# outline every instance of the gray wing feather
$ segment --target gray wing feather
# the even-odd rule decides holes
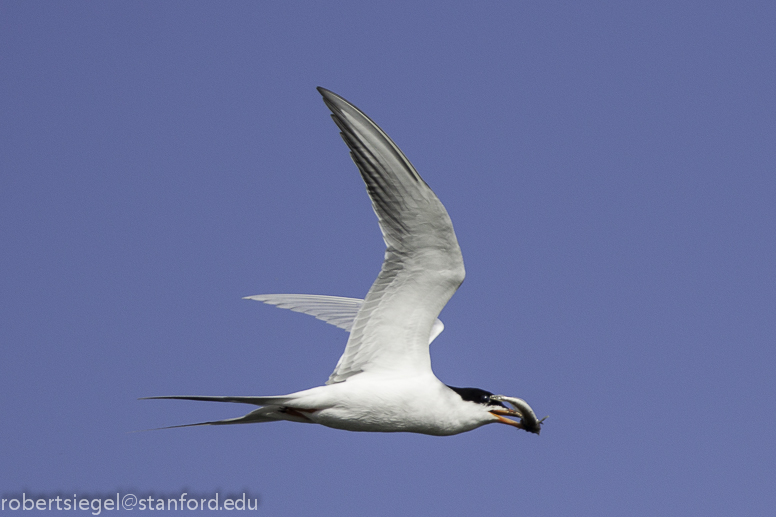
[[[393,373],[431,371],[428,349],[429,336],[438,329],[434,325],[441,310],[463,281],[465,274],[461,252],[449,217],[443,205],[392,140],[370,119],[356,107],[330,91],[318,88],[337,126],[365,183],[386,244],[385,259],[382,268],[355,319],[346,348],[327,384],[340,382],[363,371],[389,371]]]
[[[262,302],[286,309],[310,315],[325,322],[350,332],[355,318],[363,303],[363,299],[318,295],[294,294],[269,294],[250,296],[244,298]]]
[[[363,303],[364,299],[319,295],[297,294],[268,294],[244,297],[244,299],[255,300],[281,308],[310,315],[320,320],[350,332],[354,321]],[[444,330],[444,324],[438,319],[434,322],[429,340],[429,344]]]

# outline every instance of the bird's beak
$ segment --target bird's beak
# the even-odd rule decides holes
[[[517,411],[510,409],[498,408],[489,410],[489,412],[497,418],[499,422],[516,427],[520,429],[524,429],[521,423],[506,417],[507,416],[511,416],[522,420],[522,415]]]
[[[522,399],[500,395],[492,395],[491,400],[502,402],[507,402],[516,409],[496,408],[488,411],[498,418],[499,422],[513,426],[539,435],[541,430],[541,425],[547,417],[538,420],[532,408]],[[511,416],[519,418],[519,423],[504,416]]]

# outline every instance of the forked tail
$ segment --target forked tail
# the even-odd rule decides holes
[[[285,407],[284,403],[293,400],[293,397],[285,396],[258,397],[244,396],[230,397],[226,396],[156,396],[142,398],[138,400],[165,399],[241,403],[262,406],[241,417],[221,420],[171,426],[158,428],[153,430],[212,425],[226,425],[271,422],[285,420],[307,423],[312,422],[298,411]]]

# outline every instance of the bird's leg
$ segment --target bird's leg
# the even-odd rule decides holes
[[[309,422],[313,422],[310,418],[302,413],[314,413],[318,409],[309,409],[293,408],[284,406],[279,409],[280,413],[285,413],[304,420]]]

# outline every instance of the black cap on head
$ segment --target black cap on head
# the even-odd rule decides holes
[[[489,406],[498,406],[506,408],[501,402],[491,400],[490,396],[494,394],[483,389],[467,387],[462,388],[447,386],[452,390],[456,392],[463,400]]]

